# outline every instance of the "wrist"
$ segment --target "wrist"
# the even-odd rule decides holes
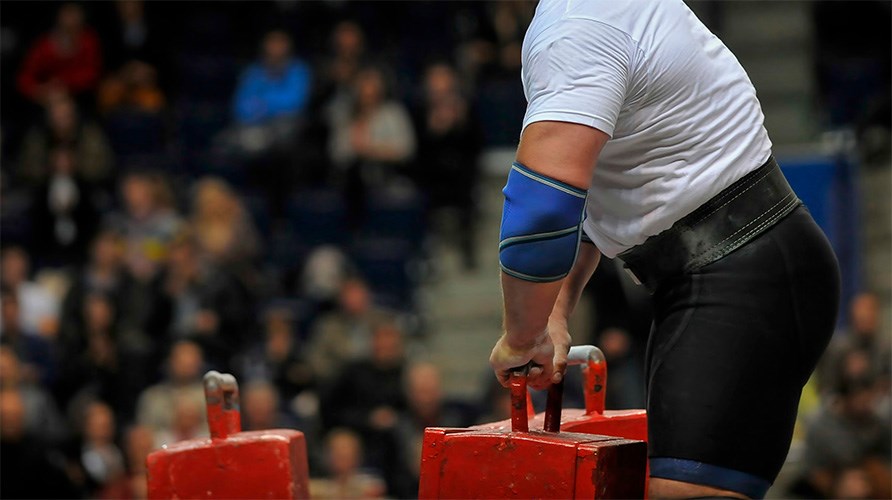
[[[513,351],[519,352],[525,352],[541,344],[546,338],[548,334],[546,329],[541,331],[525,333],[508,332],[506,331],[503,336],[503,341],[506,346]]]

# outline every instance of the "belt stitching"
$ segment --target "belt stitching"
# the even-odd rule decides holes
[[[693,258],[697,259],[707,252],[711,252],[706,260],[708,261],[716,254],[735,249],[742,242],[752,235],[760,231],[784,215],[787,210],[798,203],[799,199],[795,197],[790,201],[781,209],[760,223],[760,224],[741,236],[727,247],[717,251],[716,248],[729,239],[733,237],[738,233],[759,220],[762,217],[770,213],[771,210],[791,196],[788,193],[783,199],[751,222],[720,242]],[[701,264],[698,262],[690,266],[686,270],[690,270]]]
[[[691,226],[698,224],[718,211],[757,185],[770,175],[774,169],[769,169],[766,173],[754,181],[742,191],[738,193],[732,198],[726,201],[721,205],[689,225],[682,232],[689,231],[695,229]],[[730,196],[730,193],[726,194]]]
[[[730,196],[737,190],[744,189],[738,193],[736,193],[734,197],[729,199],[707,214],[688,224],[676,234],[680,235],[695,229],[694,226],[714,214],[757,185],[770,175],[775,168],[769,168],[763,175],[754,180],[748,185],[743,184],[736,186],[731,185],[734,188],[719,196],[719,199]],[[667,231],[667,235],[657,236],[655,242],[664,239],[670,236],[671,231]],[[711,250],[711,248],[704,251],[704,253]]]
[[[770,213],[775,208],[786,201],[790,197],[792,193],[786,195],[779,201],[767,209],[753,220],[746,224],[730,235],[717,243],[710,248],[692,256],[693,259],[698,258],[714,249],[717,246],[721,245],[730,239],[734,238],[739,233],[745,230],[750,226],[759,222],[759,219]]]

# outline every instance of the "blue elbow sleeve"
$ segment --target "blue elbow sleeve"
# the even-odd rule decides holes
[[[503,191],[505,198],[502,220],[499,250],[501,267],[504,272],[519,279],[536,282],[549,282],[559,280],[567,275],[575,262],[580,240],[581,226],[584,217],[586,192],[580,189],[532,171],[518,163],[514,163],[508,177],[508,181]]]

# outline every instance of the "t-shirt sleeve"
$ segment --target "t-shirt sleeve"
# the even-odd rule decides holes
[[[634,43],[624,32],[600,22],[586,19],[564,19],[551,26],[533,41],[523,61],[522,78],[528,102],[523,127],[538,121],[559,121],[581,124],[599,129],[612,137],[615,125],[626,96],[629,84]]]

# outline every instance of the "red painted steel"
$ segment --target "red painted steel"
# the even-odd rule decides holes
[[[151,453],[147,458],[148,474],[148,497],[154,499],[189,498],[227,499],[292,498],[309,498],[308,469],[305,438],[302,432],[287,429],[241,432],[237,382],[231,375],[210,372],[205,376],[208,422],[212,438],[187,440]]]
[[[584,393],[586,409],[565,409],[560,419],[560,427],[562,431],[590,434],[613,436],[636,440],[647,441],[647,422],[645,409],[621,410],[605,410],[605,401],[607,386],[607,364],[600,349],[587,347],[590,353],[580,366],[584,373]],[[546,412],[537,416],[529,422],[532,427],[543,425],[548,421],[548,412],[546,407]],[[649,471],[645,471],[645,487],[646,487]]]
[[[643,442],[614,437],[541,430],[523,430],[528,424],[526,412],[526,374],[513,374],[509,382],[512,398],[512,416],[511,420],[465,429],[428,428],[425,432],[422,454],[419,498],[641,498],[644,493],[643,479],[647,452]],[[560,398],[552,396],[552,414],[560,421]]]

